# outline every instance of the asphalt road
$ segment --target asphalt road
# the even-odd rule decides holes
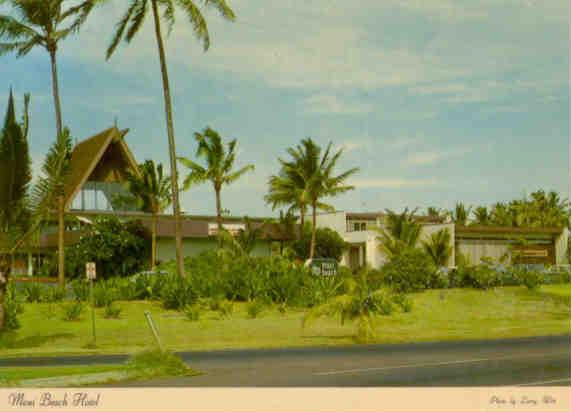
[[[143,382],[122,383],[116,386],[250,387],[380,387],[403,386],[425,387],[436,386],[492,386],[515,385],[546,386],[571,386],[571,336],[561,336],[462,342],[422,343],[398,345],[375,345],[320,348],[294,348],[269,350],[243,350],[200,352],[187,352],[179,354],[194,369],[203,372],[201,376],[160,379]],[[125,361],[125,356],[93,356],[86,357],[7,359],[0,359],[0,366],[111,363]]]

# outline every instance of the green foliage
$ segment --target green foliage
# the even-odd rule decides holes
[[[431,286],[431,281],[435,274],[436,269],[430,257],[420,249],[407,249],[399,254],[392,257],[382,268],[383,276],[385,283],[399,292],[406,293],[423,290]]]
[[[82,236],[79,242],[67,249],[66,256],[68,276],[72,278],[84,276],[86,262],[95,262],[97,266],[97,273],[98,279],[114,276],[127,276],[139,272],[143,267],[144,257],[148,256],[148,233],[139,221],[132,221],[124,223],[115,217],[97,218],[86,234]]]
[[[332,258],[340,261],[343,254],[348,248],[348,244],[343,239],[337,232],[329,228],[317,228],[315,235],[316,239],[314,258]],[[305,260],[309,258],[312,233],[310,225],[305,225],[301,238],[300,238],[291,243],[291,247],[294,251],[297,258],[305,261]]]
[[[79,301],[73,301],[62,304],[63,316],[63,320],[68,321],[75,321],[79,320],[83,311],[84,307],[83,303]]]
[[[539,271],[535,270],[528,269],[521,267],[523,268],[514,268],[515,275],[521,284],[525,286],[530,290],[535,290],[539,288],[541,284],[545,283],[544,276]]]
[[[81,277],[82,278],[75,279],[69,282],[72,292],[73,298],[78,301],[87,301],[89,298],[90,289],[89,291],[89,282],[85,278]]]
[[[265,310],[266,306],[264,302],[260,300],[255,300],[250,302],[249,302],[246,307],[247,314],[250,319],[254,319],[258,317]]]
[[[400,293],[393,295],[393,301],[396,305],[400,307],[403,312],[411,312],[413,308],[413,302],[407,295]]]
[[[127,362],[127,366],[130,376],[140,378],[145,378],[165,376],[182,376],[191,374],[192,372],[186,365],[180,357],[168,351],[152,350],[136,354],[130,357]]]
[[[184,308],[184,312],[186,316],[187,319],[191,321],[198,321],[200,318],[201,307],[197,304],[192,304],[194,305],[188,305]]]
[[[346,280],[339,276],[312,276],[306,281],[305,291],[305,295],[303,298],[303,302],[305,305],[310,307],[324,303],[343,292],[344,284]]]
[[[380,243],[380,248],[383,253],[390,258],[399,254],[408,249],[414,248],[418,241],[420,235],[421,227],[419,223],[415,220],[416,209],[409,212],[407,207],[403,212],[398,214],[390,210],[386,210],[386,214],[384,227],[377,229],[380,236],[377,237]]]
[[[104,318],[109,319],[117,319],[119,318],[122,311],[121,307],[120,307],[115,304],[111,302],[105,306],[104,313]]]
[[[425,252],[432,260],[434,264],[438,267],[446,266],[451,255],[452,251],[452,247],[450,246],[451,240],[451,235],[448,229],[443,229],[430,235],[429,240],[422,241],[422,246]]]
[[[109,306],[117,299],[117,292],[115,288],[113,288],[112,284],[102,281],[95,283],[93,287],[93,303],[95,307],[99,308]]]
[[[224,300],[219,303],[218,312],[222,318],[228,318],[232,315],[234,308],[234,306],[232,302],[227,300]]]
[[[0,331],[0,332],[18,329],[20,326],[20,322],[18,318],[24,311],[24,307],[23,303],[24,301],[23,297],[18,294],[15,286],[13,283],[9,283],[6,288],[5,296],[3,304],[4,306],[4,327]]]
[[[180,310],[184,309],[186,306],[195,302],[198,296],[189,278],[183,278],[175,274],[171,274],[166,281],[161,290],[161,300],[162,304],[165,309]]]
[[[472,206],[466,206],[461,202],[457,202],[454,209],[449,214],[455,223],[461,225],[467,225],[470,214],[472,210]]]
[[[45,286],[39,283],[33,282],[25,283],[22,288],[24,297],[26,302],[31,303],[37,303],[42,301],[43,294],[45,293]]]

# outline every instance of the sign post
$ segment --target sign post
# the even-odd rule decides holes
[[[313,274],[317,276],[336,276],[338,273],[338,264],[337,260],[330,258],[315,258],[310,262],[310,266]]]
[[[86,274],[87,278],[90,283],[90,300],[91,304],[92,324],[92,333],[93,341],[92,343],[95,348],[96,344],[96,339],[95,316],[95,310],[93,290],[93,282],[96,278],[96,266],[95,262],[87,262],[86,265]]]

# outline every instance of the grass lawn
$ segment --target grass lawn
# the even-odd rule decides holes
[[[16,384],[20,381],[25,380],[38,379],[51,377],[70,376],[101,373],[108,372],[121,371],[125,369],[125,365],[88,365],[86,366],[75,366],[53,367],[0,367],[0,383],[12,383]]]
[[[355,325],[348,323],[342,325],[335,319],[320,319],[304,330],[300,326],[304,311],[291,309],[282,315],[275,309],[268,310],[255,319],[248,319],[244,304],[235,304],[234,313],[227,319],[221,319],[219,313],[203,312],[199,321],[188,321],[184,314],[162,309],[158,302],[118,302],[123,310],[120,319],[113,320],[103,319],[103,309],[97,309],[97,349],[87,348],[91,338],[91,326],[90,311],[85,311],[79,321],[62,321],[59,306],[55,316],[46,304],[27,304],[21,319],[21,329],[0,338],[0,357],[16,356],[59,355],[98,353],[131,353],[141,351],[154,343],[143,312],[148,309],[152,314],[165,347],[172,351],[244,348],[257,348],[352,344]],[[563,334],[570,332],[570,299],[561,299],[562,295],[571,296],[571,285],[544,286],[537,291],[529,291],[523,287],[505,287],[487,291],[467,289],[433,290],[412,295],[414,306],[410,313],[396,313],[378,320],[379,343],[481,339]]]

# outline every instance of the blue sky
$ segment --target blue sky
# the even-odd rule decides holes
[[[223,206],[236,215],[268,215],[273,212],[263,201],[268,176],[278,171],[277,156],[283,156],[286,148],[309,136],[324,145],[331,140],[335,146],[346,148],[339,170],[359,165],[361,171],[352,181],[357,189],[331,201],[339,210],[366,211],[432,206],[451,208],[456,201],[485,205],[521,196],[539,188],[558,191],[569,197],[569,60],[568,3],[564,0],[361,0],[357,3],[338,0],[291,0],[285,1],[229,0],[237,15],[236,23],[223,22],[215,13],[207,12],[212,40],[211,50],[204,54],[183,16],[178,16],[177,25],[166,42],[175,111],[175,128],[179,155],[194,156],[195,148],[193,133],[209,125],[219,131],[223,137],[239,139],[238,165],[253,163],[257,170],[223,192]],[[169,165],[159,69],[150,19],[133,44],[120,47],[109,63],[103,58],[113,24],[125,9],[124,1],[113,1],[97,10],[77,38],[64,42],[60,49],[59,67],[64,122],[80,140],[112,125],[116,117],[119,127],[130,128],[127,141],[139,162],[150,157]],[[0,91],[13,87],[20,103],[25,92],[32,93],[31,153],[36,169],[55,135],[48,54],[39,49],[21,60],[10,55],[0,58]],[[214,213],[214,197],[209,185],[188,190],[182,197],[182,209],[191,214]]]

